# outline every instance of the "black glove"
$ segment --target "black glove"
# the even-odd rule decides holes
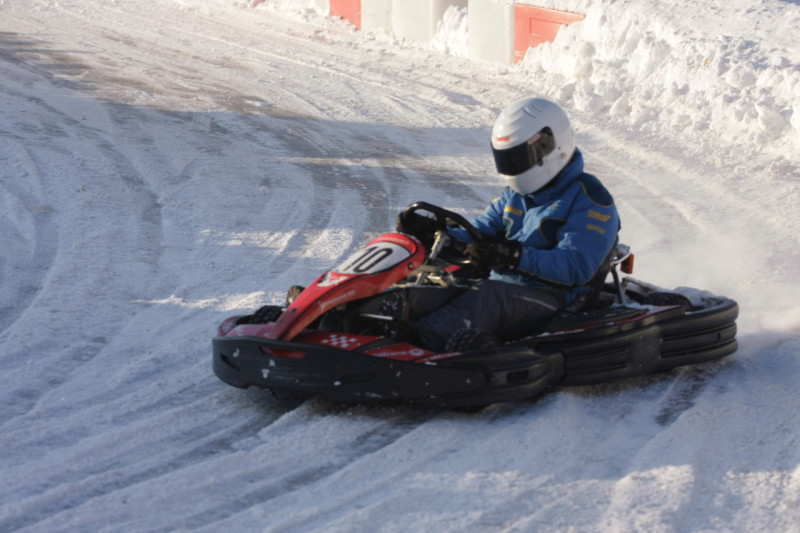
[[[399,232],[409,234],[418,238],[426,248],[430,248],[434,241],[435,232],[439,229],[439,224],[435,219],[412,212],[404,211],[397,216],[396,229]]]
[[[484,238],[470,242],[465,249],[464,253],[478,268],[485,271],[496,270],[513,270],[518,266],[522,253],[522,246],[520,242],[515,240],[508,240],[489,236],[485,236]]]

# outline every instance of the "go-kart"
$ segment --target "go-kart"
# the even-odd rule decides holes
[[[433,352],[420,345],[410,324],[456,298],[485,275],[454,246],[448,228],[464,228],[473,239],[485,238],[460,214],[420,201],[406,210],[435,220],[436,234],[428,251],[417,238],[400,232],[381,235],[306,286],[288,289],[286,305],[265,305],[252,314],[232,316],[221,324],[213,343],[213,371],[223,381],[240,389],[251,386],[316,394],[338,402],[406,401],[447,406],[475,406],[534,397],[556,386],[597,384],[719,359],[736,351],[737,302],[694,289],[666,290],[618,273],[632,274],[632,254],[627,246],[617,244],[589,285],[588,294],[546,324],[532,324],[527,337],[497,340],[491,332],[467,329],[452,332],[444,351]]]

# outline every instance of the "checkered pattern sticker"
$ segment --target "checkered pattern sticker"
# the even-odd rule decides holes
[[[344,335],[335,334],[331,334],[329,337],[321,341],[323,345],[324,344],[334,347],[347,349],[353,346],[359,346],[359,341],[357,338]]]

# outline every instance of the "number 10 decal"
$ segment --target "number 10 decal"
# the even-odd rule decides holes
[[[388,269],[407,259],[411,254],[406,248],[390,242],[383,242],[378,244],[359,250],[353,254],[336,268],[332,271],[341,274],[371,274],[383,271]]]

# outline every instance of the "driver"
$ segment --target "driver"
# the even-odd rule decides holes
[[[513,103],[501,111],[492,128],[491,145],[496,167],[509,186],[472,223],[485,238],[473,241],[464,229],[449,229],[451,236],[465,247],[464,252],[481,270],[490,271],[490,275],[444,307],[415,321],[413,325],[425,347],[435,351],[454,350],[446,344],[452,333],[463,328],[488,331],[502,340],[524,337],[569,305],[576,306],[588,290],[588,285],[617,241],[620,220],[611,195],[595,176],[585,173],[582,153],[576,148],[575,133],[565,112],[553,102],[539,98],[526,98]],[[437,227],[433,219],[414,213],[400,213],[397,222],[398,231],[415,235],[428,246]]]

